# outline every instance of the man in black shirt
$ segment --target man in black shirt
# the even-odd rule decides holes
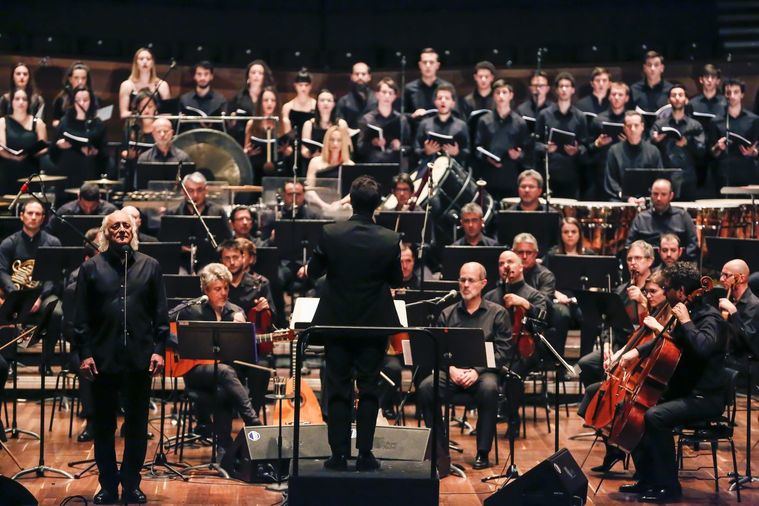
[[[590,85],[591,83],[592,93],[577,101],[576,106],[579,110],[593,118],[609,109],[609,95],[611,80],[610,72],[605,67],[597,67],[592,70]]]
[[[232,209],[230,216],[230,224],[233,236],[234,239],[241,238],[247,239],[255,243],[256,240],[252,234],[254,226],[254,221],[252,212],[250,208],[246,206],[237,206]]]
[[[496,240],[483,234],[484,222],[483,216],[484,216],[482,208],[473,201],[462,206],[460,222],[464,235],[455,241],[453,245],[476,246],[497,246],[498,244]]]
[[[586,153],[587,123],[581,111],[572,105],[572,100],[575,90],[575,82],[573,76],[566,72],[561,72],[555,79],[555,91],[557,95],[557,102],[543,110],[539,115],[536,122],[535,132],[538,139],[535,148],[540,157],[548,156],[548,169],[550,173],[552,194],[557,197],[578,198],[581,190],[581,158]],[[573,140],[565,139],[562,143],[557,143],[558,134],[557,129],[571,134]]]
[[[494,83],[492,95],[495,102],[495,108],[481,117],[477,124],[474,143],[475,147],[481,147],[501,159],[499,161],[477,150],[476,155],[478,161],[476,168],[475,177],[484,179],[488,184],[487,190],[497,202],[504,197],[514,195],[516,187],[517,177],[522,168],[522,161],[524,157],[524,151],[530,140],[529,131],[525,121],[516,113],[511,110],[511,103],[514,94],[512,86],[500,79]]]
[[[703,68],[698,80],[701,87],[701,93],[691,98],[688,105],[689,113],[704,125],[709,124],[711,119],[717,116],[724,116],[724,112],[727,105],[727,101],[724,95],[719,93],[721,86],[721,70],[712,64],[706,64]],[[701,115],[712,115],[710,116],[699,116]]]
[[[434,116],[426,118],[421,121],[417,130],[415,145],[415,152],[423,164],[431,160],[434,156],[446,154],[463,164],[468,158],[470,151],[470,143],[468,127],[464,121],[453,116],[452,111],[455,104],[455,91],[452,85],[443,83],[436,87],[434,104],[438,111]],[[454,137],[450,143],[443,143],[428,138],[428,132]]]
[[[45,209],[38,201],[28,201],[21,207],[20,218],[22,225],[22,229],[3,239],[0,245],[0,281],[2,290],[6,296],[14,291],[38,286],[39,282],[32,279],[32,274],[36,260],[37,251],[40,246],[60,247],[61,243],[57,238],[42,230],[45,217]],[[62,308],[57,306],[48,325],[43,344],[43,352],[48,369],[46,374],[51,374],[50,366],[56,343],[59,337],[61,329]],[[51,281],[46,281],[42,286],[42,291],[31,310],[36,318],[40,317],[44,308],[50,303],[58,301],[56,294],[56,285]]]
[[[619,201],[633,203],[641,206],[645,201],[644,196],[637,197],[633,195],[627,195],[624,191],[623,184],[625,171],[629,168],[662,168],[663,164],[659,150],[643,138],[645,125],[641,114],[635,111],[626,111],[624,121],[624,132],[625,140],[614,145],[608,151],[604,173],[604,187],[607,198],[613,201]]]
[[[682,169],[681,173],[673,176],[675,188],[679,187],[678,199],[689,201],[696,198],[697,176],[697,167],[702,161],[705,151],[705,139],[703,127],[698,121],[687,116],[685,110],[688,100],[685,89],[681,84],[674,84],[669,92],[669,102],[672,107],[670,117],[657,120],[653,126],[650,138],[652,143],[658,147],[661,153],[664,166]]]
[[[245,269],[243,251],[241,241],[246,239],[229,239],[219,245],[219,252],[221,263],[230,271],[232,278],[229,284],[229,300],[242,309],[247,317],[251,318],[251,310],[255,309],[255,313],[268,310],[274,314],[275,310],[269,280],[260,274],[249,272]]]
[[[677,234],[671,233],[665,233],[660,236],[659,245],[659,252],[660,264],[656,269],[662,269],[675,263],[680,260],[684,250],[680,244],[680,239]]]
[[[642,69],[645,78],[631,85],[632,99],[632,103],[633,107],[640,107],[643,111],[650,112],[654,112],[668,103],[668,92],[672,85],[661,77],[665,69],[664,56],[653,50],[646,53]]]
[[[351,88],[349,92],[338,99],[336,106],[337,117],[344,119],[350,128],[354,129],[359,127],[359,121],[362,116],[371,110],[376,106],[376,99],[373,91],[370,86],[371,78],[371,74],[369,66],[364,62],[357,62],[352,66],[351,81]]]
[[[407,113],[410,113],[412,118],[418,120],[424,117],[427,111],[436,107],[435,100],[435,92],[441,84],[445,84],[449,86],[453,89],[453,85],[447,81],[437,77],[437,73],[440,67],[439,57],[437,52],[432,48],[426,48],[421,51],[418,64],[421,75],[420,78],[407,83],[404,91],[405,95],[405,108]],[[448,109],[453,110],[455,106],[455,101]],[[451,95],[456,95],[454,90]]]
[[[490,61],[481,61],[476,64],[474,70],[473,78],[475,82],[475,89],[469,94],[459,99],[458,110],[464,120],[468,122],[473,111],[485,109],[492,110],[494,105],[492,85],[495,79],[496,68]]]
[[[647,209],[637,214],[631,225],[626,242],[627,248],[636,240],[641,239],[653,245],[658,244],[660,235],[667,232],[677,234],[684,249],[683,260],[693,261],[697,259],[699,252],[699,247],[694,220],[685,209],[672,207],[670,203],[674,197],[671,181],[665,179],[657,179],[653,184],[651,190],[651,209]]]
[[[720,280],[726,288],[730,289],[730,297],[719,299],[719,309],[728,315],[727,324],[729,333],[727,365],[745,375],[748,367],[752,367],[752,380],[755,385],[759,379],[759,368],[756,362],[750,363],[746,361],[749,356],[755,359],[759,356],[759,298],[753,293],[748,284],[750,272],[748,266],[743,259],[735,259],[727,262],[723,267],[720,276]],[[740,386],[745,386],[745,378]]]
[[[531,169],[527,169],[519,174],[517,181],[517,190],[519,202],[510,206],[507,210],[512,211],[545,211],[546,204],[540,202],[540,198],[542,194],[544,181],[542,175],[538,172]]]
[[[725,408],[725,382],[724,359],[726,348],[724,332],[724,323],[718,311],[699,298],[688,307],[684,304],[688,296],[700,287],[700,274],[694,264],[678,263],[663,270],[666,296],[679,325],[668,330],[675,345],[681,350],[682,354],[661,402],[647,410],[644,417],[645,427],[642,439],[632,453],[639,481],[635,484],[621,486],[621,492],[638,494],[640,500],[647,502],[660,502],[676,500],[683,494],[678,478],[678,467],[672,431],[674,427],[719,416]],[[648,357],[658,340],[652,340],[625,353],[620,360],[621,367],[626,370],[641,357]],[[659,332],[664,328],[655,318],[648,318],[643,322],[653,330]]]
[[[210,61],[201,61],[194,66],[193,73],[193,80],[195,84],[194,90],[183,94],[179,99],[180,111],[181,112],[190,116],[219,116],[226,112],[227,102],[223,95],[212,90],[211,85],[214,78],[214,68]],[[207,125],[202,122],[189,122],[181,124],[184,130],[213,127],[221,130],[221,126],[216,123]]]
[[[459,277],[459,290],[462,301],[443,310],[438,321],[438,326],[445,327],[478,328],[483,330],[486,341],[493,343],[496,364],[497,368],[507,364],[511,354],[511,345],[510,341],[511,327],[507,311],[500,305],[483,299],[482,292],[487,283],[485,269],[480,263],[470,262],[461,267]],[[488,455],[492,446],[496,424],[498,392],[498,370],[477,367],[465,369],[450,366],[447,371],[440,371],[440,394],[445,399],[446,375],[450,381],[449,392],[454,393],[468,393],[473,396],[477,404],[478,416],[476,428],[477,450],[476,456],[472,465],[473,469],[482,469],[490,467]],[[433,411],[434,402],[433,391],[433,375],[430,375],[421,382],[417,391],[417,398],[427,426],[432,426],[433,416],[441,416]],[[443,431],[439,431],[439,441],[432,444],[438,444],[442,452],[438,467],[441,476],[449,471],[446,465],[449,451],[444,439]]]
[[[124,502],[145,503],[147,499],[140,489],[140,470],[144,461],[147,443],[146,434],[151,377],[162,370],[164,350],[169,331],[165,291],[160,266],[156,260],[136,251],[138,243],[134,234],[135,226],[130,216],[122,211],[117,211],[105,218],[101,230],[101,252],[81,265],[76,289],[75,338],[80,344],[81,369],[93,382],[95,430],[95,457],[98,467],[101,490],[95,497],[96,505],[118,501],[118,484],[122,485]],[[124,401],[125,415],[125,446],[121,469],[117,471],[114,438],[118,408],[117,390]]]
[[[724,93],[728,103],[727,115],[723,114],[712,120],[710,138],[711,152],[717,161],[715,177],[717,193],[722,186],[736,186],[759,183],[759,172],[757,168],[757,158],[759,151],[757,144],[759,137],[759,120],[757,116],[743,107],[742,102],[745,93],[746,85],[743,81],[736,79],[725,79],[724,84]],[[727,139],[727,130],[732,134],[737,134],[748,140],[749,146],[736,138]]]
[[[69,202],[59,207],[57,211],[60,216],[77,215],[107,215],[117,210],[116,206],[104,200],[100,199],[100,191],[97,185],[90,183],[85,183],[80,187],[77,199]],[[48,222],[47,227],[47,231],[53,235],[60,236],[61,232],[61,227],[67,226],[62,224],[59,219],[54,216]]]
[[[612,145],[625,140],[625,135],[622,131],[616,135],[608,135],[619,129],[623,128],[626,108],[629,101],[629,86],[623,82],[614,82],[610,84],[609,99],[609,108],[604,112],[600,113],[591,123],[589,127],[589,142],[586,162],[591,172],[591,186],[586,193],[585,197],[594,200],[603,201],[609,199],[604,190],[604,175],[608,152]]]
[[[403,142],[407,145],[411,142],[409,125],[407,121],[401,121],[401,114],[392,108],[398,94],[398,86],[392,78],[385,77],[377,83],[376,98],[376,109],[366,113],[358,122],[360,132],[358,140],[358,154],[367,162],[389,163],[399,161],[401,149]],[[372,127],[376,127],[382,130],[382,136],[378,133],[377,129]]]
[[[154,120],[152,133],[155,140],[155,145],[138,156],[138,162],[192,162],[190,156],[183,150],[173,145],[174,131],[171,123],[168,119],[159,117]]]
[[[535,72],[531,77],[529,87],[530,97],[519,105],[515,110],[525,120],[531,135],[529,143],[524,149],[525,153],[524,166],[530,168],[535,168],[535,163],[534,144],[537,137],[537,132],[535,127],[538,115],[553,103],[548,97],[550,90],[550,86],[548,76],[543,70]]]

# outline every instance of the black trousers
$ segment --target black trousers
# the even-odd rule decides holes
[[[645,415],[645,431],[641,440],[636,449],[632,453],[639,480],[657,488],[666,487],[675,487],[679,485],[675,446],[672,429],[677,426],[705,419],[719,416],[725,408],[724,394],[720,393],[708,395],[697,395],[693,392],[687,396],[663,402],[649,409]]]
[[[378,379],[387,345],[387,337],[380,337],[368,339],[354,339],[346,338],[330,341],[325,345],[328,418],[328,431],[329,443],[333,454],[350,455],[350,442],[353,390],[352,374],[355,369],[358,392],[358,406],[356,414],[357,434],[357,447],[360,452],[367,452],[372,450],[377,415],[379,407],[379,394]]]
[[[69,370],[78,372],[79,386],[79,394],[81,406],[81,413],[88,423],[92,421],[94,414],[93,403],[94,405],[93,394],[93,386],[92,382],[86,379],[79,371],[81,360],[78,351],[72,351],[69,355]]]
[[[10,367],[8,361],[0,353],[0,401],[4,400],[5,385],[9,375],[9,371]]]
[[[151,379],[148,371],[128,370],[120,373],[107,373],[101,372],[95,377],[92,387],[94,403],[94,436],[95,458],[99,473],[99,484],[105,489],[115,493],[120,482],[124,490],[130,490],[139,486],[141,480],[140,471],[145,459],[147,444],[147,429]],[[123,401],[125,413],[125,445],[120,472],[117,470],[115,444],[116,419],[119,408],[119,398]]]
[[[478,412],[476,428],[477,451],[488,453],[491,448],[496,428],[498,395],[498,375],[492,372],[482,372],[475,383],[466,389],[452,383],[449,386],[448,394],[446,397],[446,374],[441,372],[440,376],[439,389],[441,399],[444,403],[446,398],[450,399],[461,394],[471,395],[475,401]],[[433,375],[429,375],[421,383],[417,391],[417,401],[421,407],[425,422],[428,427],[432,426],[433,416],[441,416],[439,412],[435,414],[433,408],[434,403],[433,388]],[[444,431],[440,430],[438,444],[440,449],[447,454],[448,448],[443,439]],[[442,427],[442,422],[440,418],[438,427]]]
[[[47,326],[45,334],[43,338],[43,356],[47,365],[51,367],[56,343],[60,339],[62,327],[62,306],[57,296],[50,294],[42,300],[39,311],[32,316],[28,323],[37,324],[41,319],[44,310],[49,303],[56,303],[55,309]]]
[[[382,408],[386,410],[392,410],[395,405],[399,403],[402,378],[402,355],[385,355],[382,366],[382,371],[396,386],[390,385],[383,377],[378,380],[381,393],[381,399],[380,403]]]
[[[248,392],[240,381],[234,368],[226,364],[218,364],[216,387],[214,391],[214,366],[210,364],[197,365],[185,374],[184,379],[188,388],[204,393],[198,406],[198,419],[205,424],[211,420],[210,413],[216,413],[213,418],[214,430],[217,436],[219,446],[226,448],[232,443],[231,430],[235,410],[239,412],[246,425],[250,425],[255,417]]]

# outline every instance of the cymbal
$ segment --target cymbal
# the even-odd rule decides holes
[[[121,184],[121,182],[116,180],[112,180],[105,178],[100,178],[102,179],[92,180],[88,180],[84,182],[88,184],[93,184],[107,186],[113,186]]]
[[[33,177],[30,181],[30,183],[41,183],[62,181],[66,180],[67,176],[54,175],[42,174],[38,174]],[[27,178],[20,178],[16,180],[22,183],[27,181]]]

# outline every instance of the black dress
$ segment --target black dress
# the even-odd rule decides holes
[[[0,179],[1,191],[6,194],[11,193],[15,193],[21,185],[16,179],[25,178],[36,171],[40,164],[36,156],[28,156],[23,160],[18,161],[0,158]],[[28,130],[22,125],[10,116],[6,116],[6,146],[11,149],[18,150],[28,149],[35,144],[38,140],[36,129],[38,119],[33,117],[31,130]]]
[[[77,144],[73,144],[70,149],[60,149],[55,144],[51,150],[51,154],[56,165],[56,173],[67,177],[65,188],[78,188],[87,180],[97,179],[107,171],[106,133],[104,124],[98,119],[78,120],[66,114],[61,122],[56,140],[63,138],[65,132],[81,137],[88,138],[90,146],[98,150],[96,155],[86,156]]]

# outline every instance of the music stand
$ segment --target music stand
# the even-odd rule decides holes
[[[60,220],[55,222],[52,228],[51,233],[57,237],[63,246],[81,246],[84,242],[82,238],[88,230],[95,228],[99,229],[102,224],[104,217],[103,215],[63,215],[63,219],[71,226],[67,226]]]
[[[387,192],[392,186],[392,180],[400,171],[400,163],[356,163],[352,165],[342,164],[340,174],[340,187],[341,195],[348,195],[352,184],[354,180],[363,175],[368,175],[373,177],[381,186]]]
[[[633,326],[620,295],[614,292],[578,290],[573,293],[583,314],[583,318],[599,326],[602,334],[607,329],[609,333],[610,351],[614,342],[613,329],[632,329]],[[581,349],[592,348],[592,343],[581,343]]]
[[[213,360],[213,391],[215,392],[218,385],[218,365],[220,361],[231,362],[238,361],[255,362],[255,327],[253,323],[190,321],[178,321],[177,326],[178,353],[183,359],[202,360]],[[215,430],[215,423],[212,424],[213,440],[211,462],[186,468],[183,472],[190,472],[196,470],[205,470],[217,473],[220,477],[228,479],[230,475],[217,463],[217,453],[218,435]],[[217,415],[218,409],[218,396],[214,396],[214,419]]]
[[[497,235],[499,243],[506,245],[511,245],[515,236],[523,232],[528,232],[535,236],[538,243],[539,251],[545,252],[559,242],[561,214],[553,211],[547,212],[532,212],[500,210],[496,216]]]
[[[305,264],[306,260],[311,257],[314,248],[317,246],[322,234],[322,230],[325,225],[334,222],[331,220],[289,220],[284,219],[275,221],[274,226],[276,241],[280,259],[293,261]]]
[[[447,280],[458,280],[460,269],[463,264],[469,262],[477,262],[484,266],[487,272],[487,286],[482,290],[486,291],[495,287],[499,279],[498,266],[498,261],[500,254],[508,248],[501,246],[471,246],[449,245],[444,248],[442,255],[442,270],[443,278]]]
[[[254,271],[266,277],[270,281],[273,290],[275,284],[278,284],[279,253],[277,247],[256,247],[256,260],[253,266]]]
[[[379,225],[399,233],[403,242],[418,244],[422,243],[422,232],[425,214],[423,212],[411,211],[383,211],[375,215],[375,222]],[[428,227],[426,237],[424,242],[427,243],[431,240],[431,227]]]
[[[162,272],[171,274],[179,272],[181,261],[181,242],[141,242],[139,246],[139,251],[157,260],[161,266]]]
[[[429,290],[425,289],[424,291],[443,291],[458,290],[459,284],[457,280],[428,279],[424,281],[424,285],[429,288]]]
[[[733,259],[740,258],[744,260],[748,265],[751,272],[759,271],[759,239],[745,239],[712,237],[706,237],[707,254],[704,260],[704,265],[719,271],[725,263]]]
[[[201,296],[200,277],[196,275],[188,275],[164,274],[163,277],[167,298],[186,299],[191,299]]]
[[[185,245],[194,244],[198,244],[207,240],[207,236],[197,216],[181,215],[164,215],[161,219],[158,239],[162,242],[179,242]],[[228,227],[226,220],[221,216],[202,216],[206,224],[218,243],[231,237],[231,233]]]
[[[56,282],[64,279],[70,273],[80,266],[84,259],[84,248],[80,246],[65,246],[61,247],[41,246],[37,250],[35,264],[32,273],[32,279],[43,282],[48,281]]]
[[[614,256],[588,255],[570,255],[558,254],[550,257],[550,268],[556,278],[556,288],[560,290],[581,290],[590,287],[608,288],[609,280],[612,280],[612,287],[617,285],[613,281],[618,280],[620,267],[618,258]]]
[[[138,161],[134,173],[135,188],[139,190],[148,188],[148,183],[153,180],[166,181],[173,181],[177,179],[177,175],[179,172],[180,179],[196,170],[195,163],[190,161],[186,162],[142,162]]]
[[[645,197],[650,196],[651,188],[652,184],[658,179],[668,179],[672,184],[672,188],[676,196],[679,196],[680,184],[682,180],[682,169],[678,168],[628,168],[624,170],[622,185],[622,194],[637,197]]]

